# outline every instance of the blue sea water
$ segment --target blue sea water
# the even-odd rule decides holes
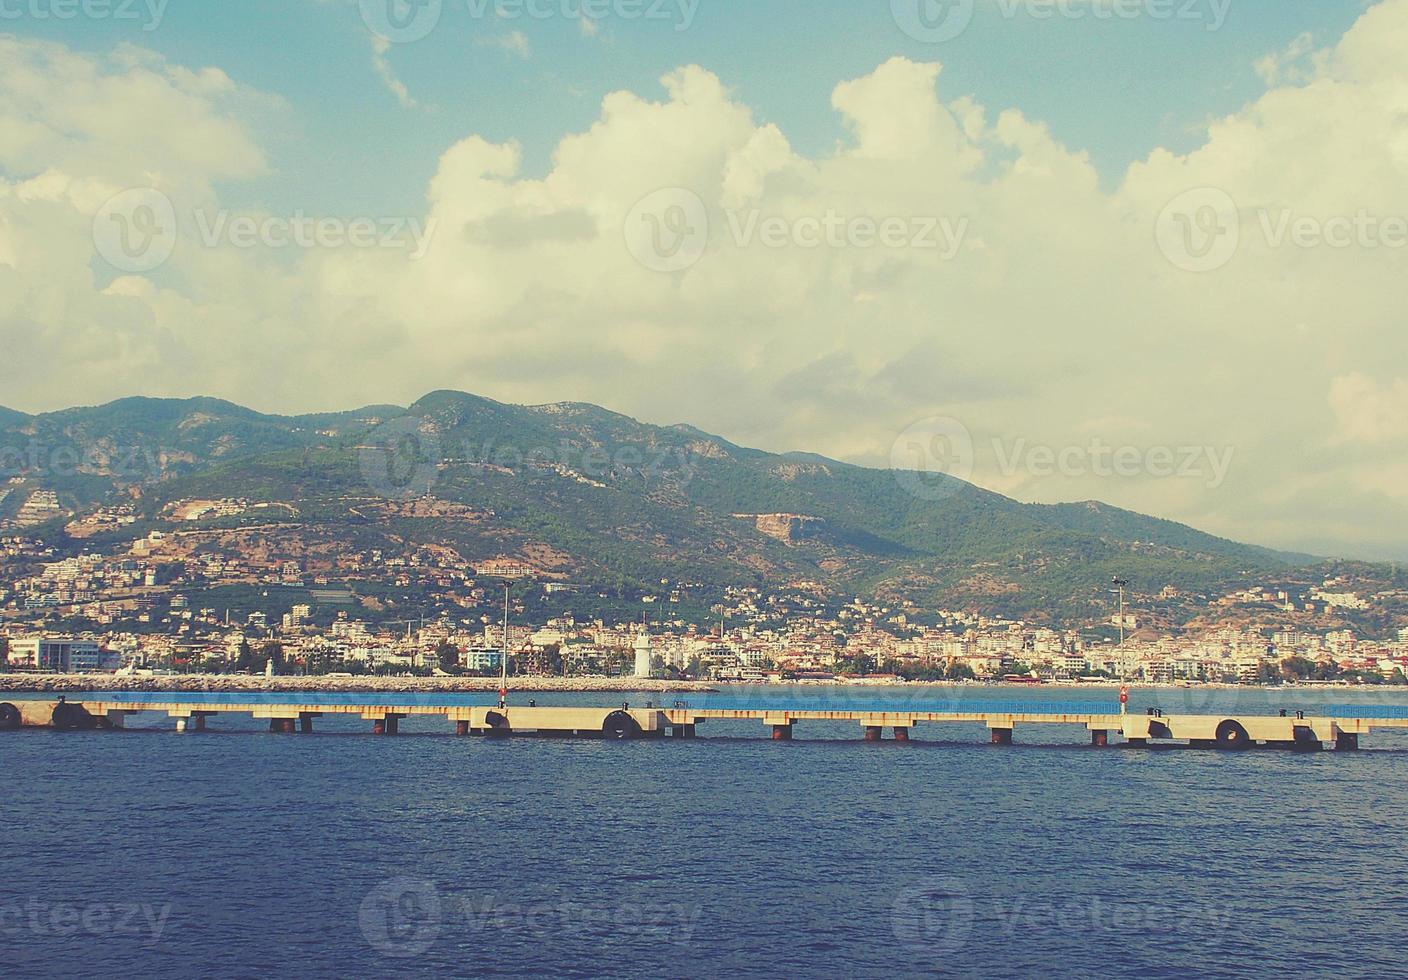
[[[253,719],[217,718],[211,732],[177,736],[165,717],[146,713],[126,732],[0,734],[0,969],[4,975],[283,976],[1021,976],[1404,976],[1408,733],[1375,732],[1359,753],[1090,748],[1082,730],[1019,725],[1016,747],[990,746],[981,726],[917,727],[914,743],[861,743],[854,723],[799,724],[796,742],[772,742],[758,722],[708,722],[695,740],[623,742],[450,738],[443,719],[407,719],[398,738],[367,738],[361,719],[326,718],[315,736],[270,735]],[[1138,692],[1132,708],[1260,713],[1347,701],[1344,695],[1198,691]],[[755,689],[726,698],[838,707],[848,698],[889,699],[915,707],[962,698],[1072,699],[1049,693]],[[537,695],[538,703],[603,702],[603,697]]]

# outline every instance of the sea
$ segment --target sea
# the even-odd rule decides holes
[[[631,741],[453,738],[444,719],[406,719],[398,737],[370,738],[361,718],[321,718],[316,735],[276,735],[248,717],[215,717],[208,732],[179,734],[165,715],[140,714],[125,731],[0,733],[0,976],[285,977],[1113,977],[1408,976],[1408,731],[1375,731],[1358,752],[1218,751],[1170,747],[1092,747],[1082,729],[1018,725],[1014,746],[993,746],[981,725],[916,726],[911,742],[863,742],[856,723],[798,723],[794,741],[774,741],[760,722],[707,722],[693,739]],[[936,711],[986,700],[1115,702],[1111,690],[757,687],[689,698],[689,703],[837,708],[857,702]],[[1194,689],[1135,691],[1129,710],[1264,714],[1361,704],[1408,706],[1404,693]],[[542,704],[672,701],[674,695],[513,695]]]

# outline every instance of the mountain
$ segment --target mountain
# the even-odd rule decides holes
[[[30,417],[22,413],[0,405],[0,426],[16,426],[21,424]]]
[[[809,454],[773,454],[742,447],[689,426],[652,426],[590,404],[514,406],[459,392],[438,391],[405,408],[374,406],[348,412],[290,417],[266,415],[216,399],[133,399],[33,416],[0,415],[0,452],[28,452],[21,474],[27,484],[58,490],[65,506],[77,511],[117,496],[140,501],[139,533],[170,520],[173,504],[183,500],[233,498],[282,505],[259,510],[258,521],[284,520],[311,552],[337,547],[446,548],[467,562],[502,559],[529,565],[540,575],[640,591],[659,590],[660,582],[807,588],[828,596],[861,595],[1043,617],[1099,616],[1108,608],[1107,583],[1118,574],[1140,591],[1191,594],[1217,590],[1311,560],[1220,539],[1194,529],[1093,502],[1052,506],[1024,504],[951,478],[868,469]]]

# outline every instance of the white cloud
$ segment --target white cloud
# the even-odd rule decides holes
[[[416,102],[410,95],[407,87],[396,74],[388,59],[387,55],[392,43],[381,37],[372,34],[371,41],[373,53],[373,68],[386,87],[404,107],[411,108],[416,107]]]
[[[138,52],[106,60],[16,41],[0,65],[9,99],[0,109],[0,164],[19,179],[0,188],[0,337],[20,362],[0,401],[31,409],[133,393],[209,393],[287,411],[413,398],[435,387],[458,387],[513,401],[591,400],[659,422],[687,421],[769,449],[803,448],[884,466],[896,435],[925,415],[958,417],[974,433],[976,481],[1033,500],[1094,498],[1191,522],[1240,539],[1323,548],[1322,533],[1350,549],[1408,551],[1408,502],[1391,481],[1405,416],[1404,382],[1374,382],[1385,364],[1408,363],[1408,339],[1397,320],[1405,249],[1305,248],[1263,240],[1257,214],[1408,216],[1408,67],[1408,0],[1385,0],[1334,47],[1297,53],[1297,75],[1277,66],[1265,96],[1211,125],[1201,145],[1185,155],[1156,148],[1108,192],[1083,151],[1062,145],[1041,121],[946,89],[942,68],[895,58],[832,92],[842,139],[831,153],[803,155],[705,68],[687,65],[663,77],[660,96],[612,92],[589,129],[563,138],[545,175],[522,175],[520,148],[470,135],[444,152],[426,198],[439,232],[423,262],[380,251],[326,251],[288,258],[197,246],[184,237],[170,264],[150,279],[93,277],[87,225],[108,188],[153,182],[151,162],[179,205],[214,199],[210,187],[264,168],[248,108],[261,100],[215,72],[187,72]],[[1233,448],[1227,480],[1046,475],[998,465],[1013,444],[1087,447],[1096,437],[1108,445]],[[729,226],[752,214],[794,221],[945,218],[968,229],[952,261],[931,248],[742,246]],[[1227,266],[1201,276],[1173,266],[1156,247],[1154,225],[1170,200],[1202,186],[1222,189],[1242,213],[1242,244]],[[637,264],[625,244],[624,221],[638,201],[661,188],[685,188],[704,205],[710,232],[702,259],[684,271],[664,275]],[[686,211],[655,216],[668,231]]]
[[[507,33],[476,37],[475,43],[483,46],[497,48],[511,55],[526,60],[531,57],[531,44],[526,35],[520,30],[514,30]]]
[[[1339,435],[1346,441],[1361,443],[1378,444],[1408,438],[1408,379],[1398,379],[1383,385],[1360,372],[1332,379],[1329,395],[1329,402],[1339,427]],[[1408,484],[1400,488],[1400,493],[1408,493]]]

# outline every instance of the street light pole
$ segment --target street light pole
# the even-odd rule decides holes
[[[503,640],[501,658],[501,684],[499,694],[499,709],[505,709],[507,692],[506,686],[507,674],[507,663],[509,647],[509,607],[511,582],[505,582],[504,616],[503,621]]]

